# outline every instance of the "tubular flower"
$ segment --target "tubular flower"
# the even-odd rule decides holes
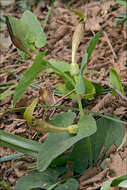
[[[79,67],[77,63],[76,62],[76,53],[80,43],[84,35],[85,29],[85,19],[81,19],[76,27],[76,28],[73,35],[72,40],[72,62],[70,68],[70,72],[72,76],[77,75],[79,72]]]
[[[38,101],[37,97],[36,99],[34,99],[32,103],[27,107],[24,113],[24,118],[28,123],[31,128],[40,133],[55,132],[66,132],[73,135],[78,133],[78,127],[77,125],[73,125],[66,127],[68,128],[57,127],[50,124],[41,119],[36,119],[33,117],[33,113],[36,105]]]

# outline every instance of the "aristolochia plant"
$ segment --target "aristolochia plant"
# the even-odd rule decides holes
[[[55,118],[50,118],[50,123],[41,119],[36,119],[33,115],[34,110],[37,106],[38,99],[34,99],[30,106],[27,107],[24,113],[24,118],[32,129],[39,133],[49,133],[44,143],[41,143],[1,131],[0,132],[1,145],[9,147],[36,158],[37,162],[35,168],[38,170],[20,179],[16,185],[15,190],[39,188],[43,187],[45,189],[49,190],[53,189],[63,181],[57,183],[57,179],[65,170],[57,171],[57,165],[59,165],[59,158],[64,165],[69,160],[74,161],[74,171],[80,173],[90,166],[91,166],[96,162],[101,149],[104,145],[108,148],[113,144],[120,145],[123,137],[123,128],[121,123],[127,123],[112,116],[107,116],[93,112],[103,118],[96,121],[93,117],[84,114],[85,111],[92,113],[90,110],[83,110],[82,99],[92,99],[96,93],[96,87],[100,87],[88,80],[84,75],[85,68],[98,41],[101,35],[101,31],[97,32],[93,38],[90,41],[83,56],[80,68],[76,60],[76,53],[80,43],[84,35],[86,18],[83,14],[75,10],[70,10],[79,16],[79,20],[73,35],[72,42],[72,62],[69,64],[63,61],[57,61],[52,59],[48,60],[45,57],[46,52],[40,52],[39,48],[44,47],[46,43],[46,38],[43,29],[37,19],[31,12],[27,10],[24,13],[21,19],[17,19],[13,17],[8,17],[7,22],[8,29],[13,43],[18,48],[18,52],[24,57],[28,56],[33,59],[33,64],[25,71],[15,89],[15,85],[10,88],[0,96],[1,99],[13,94],[13,104],[15,105],[30,85],[33,85],[33,81],[39,74],[42,70],[50,68],[50,71],[55,73],[63,79],[64,83],[56,86],[56,89],[63,94],[69,94],[69,98],[77,97],[79,108],[73,108],[69,107],[68,109],[74,110],[78,110],[80,114],[79,120],[75,123],[76,114],[73,112],[65,112],[56,116]],[[124,92],[119,76],[112,68],[110,72],[111,83],[122,93]],[[74,179],[68,179],[64,185],[67,186],[71,189],[76,190],[78,189],[78,182]],[[65,160],[63,153],[72,146],[74,145]],[[55,165],[56,169],[51,169],[53,162]],[[36,178],[36,183],[33,179]],[[53,176],[52,181],[50,178]]]

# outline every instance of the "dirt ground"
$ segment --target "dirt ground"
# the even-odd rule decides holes
[[[125,11],[122,7],[116,5],[114,0],[87,1],[83,0],[75,1],[60,1],[56,0],[51,15],[45,28],[45,32],[47,37],[47,45],[42,50],[48,50],[47,54],[47,58],[53,58],[60,61],[66,61],[71,63],[71,41],[77,20],[77,16],[68,10],[69,7],[76,9],[84,13],[87,17],[85,33],[84,38],[78,50],[77,57],[78,62],[80,62],[85,49],[87,46],[89,41],[96,32],[102,29],[103,33],[96,48],[93,53],[91,58],[88,64],[86,76],[91,80],[98,81],[109,81],[109,68],[112,67],[119,73],[125,90],[125,95],[127,95],[127,37],[126,30],[120,22],[115,26],[113,23],[116,15]],[[9,82],[16,84],[18,80],[17,76],[22,74],[28,67],[31,63],[31,60],[24,61],[18,54],[15,47],[12,44],[8,34],[6,26],[2,17],[11,15],[20,18],[21,16],[21,7],[16,8],[18,6],[14,3],[7,6],[1,6],[1,20],[2,24],[0,30],[1,35],[0,44],[0,50],[1,54],[0,63],[0,83]],[[99,165],[85,171],[78,179],[80,183],[80,190],[84,189],[89,190],[100,189],[103,182],[112,177],[121,175],[126,173],[127,166],[124,160],[127,156],[127,148],[126,144],[120,151],[116,151],[117,147],[113,146],[109,151],[107,157],[111,159],[108,163],[108,169],[101,170]],[[0,102],[0,129],[4,130],[10,133],[23,136],[32,139],[36,136],[35,131],[29,131],[23,119],[23,111],[15,112],[10,112],[4,113],[1,111],[12,108],[12,96],[9,96]],[[122,120],[127,121],[127,102],[119,96],[115,97],[111,94],[104,94],[98,96],[93,100],[88,101],[85,108],[101,113],[109,114],[114,114]],[[26,156],[24,156],[19,159],[0,163],[1,170],[0,171],[0,180],[4,180],[8,182],[13,189],[16,182],[19,178],[28,172],[26,165],[33,162],[34,160]],[[48,104],[52,105],[61,97],[52,95],[52,93],[55,89],[55,85],[61,82],[61,80],[53,74],[50,74],[43,71],[36,80],[37,84],[44,88],[48,89],[50,98]],[[29,87],[27,91],[16,105],[16,107],[21,107],[29,105],[32,99],[36,97],[40,98],[40,102],[44,104],[43,97],[44,92],[42,92],[33,87]],[[49,7],[49,1],[40,1],[37,5],[33,5],[32,8],[33,13],[37,16],[41,23],[43,22]],[[0,147],[0,156],[11,155],[17,152],[7,148]],[[71,106],[77,103],[66,98],[60,101],[59,105],[69,105]],[[54,116],[61,110],[51,110],[48,111],[47,116]],[[36,113],[38,118],[45,111],[41,109]],[[44,136],[39,136],[37,140],[40,140]]]

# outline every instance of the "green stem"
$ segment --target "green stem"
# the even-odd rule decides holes
[[[86,110],[85,108],[84,112],[85,112],[96,115],[100,117],[108,119],[112,121],[120,123],[125,124],[127,125],[127,122],[125,121],[120,120],[116,118],[112,117],[108,115],[106,115],[96,112],[90,111],[92,110]],[[51,109],[53,108],[67,110],[79,111],[79,108],[72,107],[68,106],[52,106],[46,105],[48,106],[44,105],[45,106],[40,105],[42,106],[36,106],[36,108],[42,108],[46,109],[47,108],[51,108]],[[0,113],[5,113],[12,112],[21,111],[26,109],[26,107],[20,107],[16,108],[11,108],[4,110],[0,110]]]
[[[55,0],[53,0],[49,9],[46,16],[45,17],[43,25],[43,30],[44,30],[47,23],[51,14],[52,10],[53,9]]]

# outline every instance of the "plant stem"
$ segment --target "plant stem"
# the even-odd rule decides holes
[[[104,118],[108,119],[112,121],[120,123],[125,124],[127,125],[127,122],[125,121],[120,120],[111,116],[105,114],[105,115],[100,113],[85,109],[84,112],[90,113],[98,116]],[[42,108],[46,109],[47,108],[51,108],[51,109],[53,108],[67,110],[79,111],[79,108],[72,107],[68,106],[58,106],[54,105],[56,106],[52,106],[46,105],[48,106],[44,105],[45,106],[40,105],[42,106],[36,106],[36,108]],[[0,113],[4,113],[13,112],[24,110],[27,108],[25,107],[20,107],[16,108],[11,108],[4,110],[0,110]]]

